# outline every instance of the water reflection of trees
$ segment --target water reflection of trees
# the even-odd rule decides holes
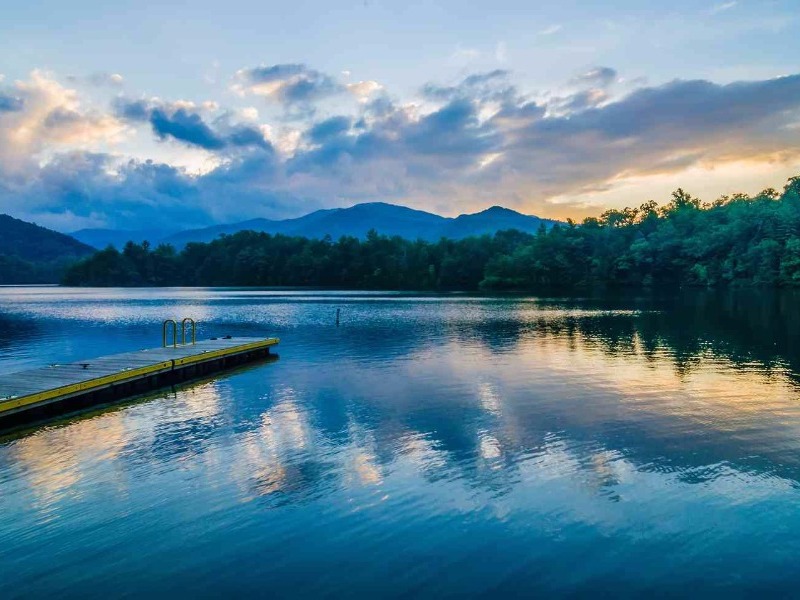
[[[574,347],[578,344],[596,345],[612,356],[639,351],[654,360],[669,356],[679,371],[689,371],[703,355],[729,360],[734,365],[744,366],[755,362],[767,369],[788,367],[793,377],[800,380],[800,292],[769,293],[742,290],[738,291],[689,291],[668,296],[632,297],[621,296],[570,300],[552,300],[537,306],[546,310],[532,312],[533,318],[527,319],[514,315],[486,322],[472,323],[465,321],[452,326],[462,340],[478,340],[489,349],[499,351],[512,349],[528,336],[545,335],[566,339]]]

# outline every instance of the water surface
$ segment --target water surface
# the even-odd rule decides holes
[[[160,345],[160,320],[188,316],[200,322],[198,336],[278,335],[280,358],[118,405],[0,437],[0,597],[217,596],[225,594],[301,597],[529,595],[533,592],[624,595],[698,593],[791,595],[797,591],[800,550],[800,325],[795,295],[729,293],[685,294],[672,298],[589,298],[483,297],[223,289],[102,290],[28,287],[0,289],[0,373]]]

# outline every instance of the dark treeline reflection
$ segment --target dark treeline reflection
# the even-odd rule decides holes
[[[691,291],[659,296],[605,296],[577,301],[577,305],[594,310],[608,310],[610,313],[583,317],[569,317],[562,320],[539,319],[535,328],[560,336],[578,332],[584,340],[600,345],[608,353],[628,352],[638,344],[646,355],[660,355],[666,350],[678,369],[688,369],[703,355],[725,358],[740,366],[755,361],[768,368],[776,366],[790,369],[792,377],[800,375],[800,292],[767,293],[745,290],[720,290],[716,291]],[[634,315],[614,313],[622,307],[635,311]]]
[[[179,252],[171,246],[128,243],[121,253],[111,246],[74,265],[63,278],[66,285],[93,286],[316,286],[344,289],[422,290],[522,290],[527,291],[593,289],[598,287],[647,289],[671,286],[721,287],[730,286],[793,287],[800,285],[800,177],[793,177],[781,193],[771,188],[753,197],[740,194],[704,203],[679,188],[664,207],[651,200],[637,208],[613,209],[579,224],[568,221],[532,235],[515,231],[503,231],[490,236],[432,242],[383,236],[372,230],[363,241],[354,237],[316,240],[245,231],[207,243],[191,243]]]

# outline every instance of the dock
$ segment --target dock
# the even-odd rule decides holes
[[[175,334],[172,345],[167,345],[166,334],[162,347],[147,349],[43,367],[0,376],[0,426],[8,422],[34,419],[52,412],[59,412],[128,397],[249,362],[268,355],[272,347],[279,343],[279,338],[225,337],[195,342],[192,330],[192,341],[186,344],[185,332],[180,345]]]

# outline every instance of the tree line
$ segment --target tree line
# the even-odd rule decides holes
[[[790,178],[782,192],[770,188],[753,197],[737,193],[706,203],[678,188],[663,207],[651,200],[636,208],[612,209],[578,224],[571,220],[531,234],[511,230],[459,240],[441,239],[435,242],[388,237],[371,230],[364,240],[353,237],[311,239],[246,231],[223,236],[209,243],[191,243],[179,252],[172,246],[128,243],[121,252],[110,247],[74,264],[63,278],[62,284],[89,286],[314,286],[357,289],[437,290],[577,290],[596,287],[715,286],[800,287],[800,176]]]
[[[12,255],[0,254],[0,285],[41,284],[51,284],[57,282],[63,278],[70,267],[74,265],[76,259],[72,257],[66,257],[60,260],[38,261],[26,260]]]

